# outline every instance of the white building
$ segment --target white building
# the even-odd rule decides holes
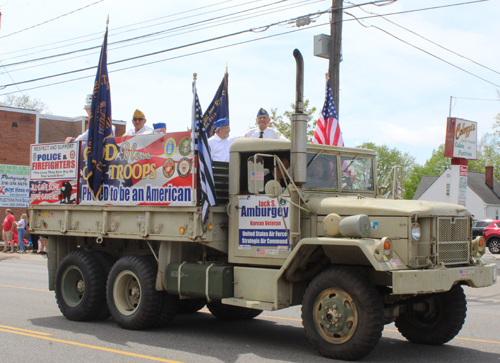
[[[474,172],[468,171],[466,198],[466,207],[474,216],[477,220],[487,219],[500,220],[500,183],[493,178],[493,166],[485,166],[485,173]],[[451,195],[451,172],[449,168],[440,176],[423,176],[413,198],[415,200],[420,200],[435,201],[453,203]]]

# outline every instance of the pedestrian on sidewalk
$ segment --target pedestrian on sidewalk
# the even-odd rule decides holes
[[[15,219],[11,210],[10,209],[6,209],[5,214],[6,214],[6,218],[4,219],[3,226],[3,234],[2,238],[4,242],[4,247],[3,252],[7,252],[8,250],[7,248],[10,241],[11,249],[11,251],[14,251],[14,240],[13,231],[15,227]]]
[[[21,218],[17,223],[16,221],[17,227],[18,238],[19,248],[20,248],[19,253],[26,253],[26,247],[24,243],[24,237],[26,230],[26,224],[27,216],[26,214],[22,214]],[[13,252],[13,251],[14,250],[10,251]]]

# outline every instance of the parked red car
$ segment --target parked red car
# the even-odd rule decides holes
[[[500,254],[500,220],[496,220],[483,229],[483,237],[485,238],[487,247],[488,247],[490,252],[494,254]]]

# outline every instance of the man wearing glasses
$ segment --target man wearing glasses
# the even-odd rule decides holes
[[[147,121],[143,112],[137,109],[136,109],[133,115],[133,119],[132,121],[134,126],[135,127],[128,130],[127,131],[122,137],[137,135],[141,135],[152,134],[154,133],[153,129],[146,125],[145,126],[146,122]]]

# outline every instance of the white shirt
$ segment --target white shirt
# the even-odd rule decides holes
[[[25,223],[24,219],[20,219],[17,223],[17,228],[25,228]]]
[[[88,130],[86,130],[83,134],[79,135],[74,141],[84,141],[88,140]],[[115,132],[116,128],[113,124],[112,127],[112,132],[113,136],[115,136]]]
[[[229,162],[229,151],[231,143],[236,139],[243,136],[238,136],[230,137],[222,139],[216,134],[215,134],[207,140],[211,151],[211,156],[213,161],[218,161]]]
[[[137,133],[135,130],[135,128],[134,128],[127,130],[126,135],[138,135],[143,134],[141,135],[153,134],[154,132],[154,130],[149,127],[150,126],[144,125],[143,129],[142,127]]]
[[[271,128],[266,128],[263,132],[263,137],[261,138],[268,139],[280,139],[287,140],[287,139],[277,132],[275,129]],[[245,135],[246,138],[260,138],[260,134],[261,130],[257,127],[249,130]]]

